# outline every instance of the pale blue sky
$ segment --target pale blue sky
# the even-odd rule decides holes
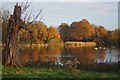
[[[42,13],[41,16],[43,16],[42,22],[43,21],[47,26],[51,26],[52,25],[56,27],[62,23],[63,22],[70,24],[74,21],[79,21],[83,19],[87,19],[90,23],[98,25],[102,25],[103,26],[107,29],[110,30],[114,30],[112,29],[118,28],[118,3],[116,2],[33,2],[30,8],[30,9],[33,8],[33,14],[37,13],[40,9],[42,9]],[[4,9],[8,9],[13,10],[14,6],[12,6],[16,3],[8,2],[10,3],[5,2],[2,6]]]

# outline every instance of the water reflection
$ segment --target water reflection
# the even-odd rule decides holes
[[[65,48],[62,53],[62,55],[61,53],[62,57],[75,57],[79,60],[80,63],[85,64],[89,64],[93,63],[94,60],[96,55],[95,56],[94,48],[90,47],[91,48],[83,47],[75,47],[77,48],[67,47],[69,48]],[[66,58],[64,58],[64,59],[65,59]]]
[[[81,64],[86,64],[99,63],[103,63],[118,62],[118,56],[119,58],[118,51],[119,50],[113,50],[108,48],[105,50],[96,50],[92,47],[75,47],[77,48],[69,47],[65,48],[55,47],[36,47],[32,48],[24,48],[24,50],[20,50],[20,59],[23,65],[24,64],[28,62],[33,62],[38,61],[47,62],[52,61],[62,63],[64,63],[68,61],[72,62],[74,58],[77,58]]]
[[[43,47],[39,48],[41,47],[37,48],[39,47],[36,47],[32,48],[25,48],[24,50],[20,50],[21,55],[20,53],[20,59],[23,65],[26,63],[30,62],[43,61],[41,62],[55,61],[59,61],[60,59],[60,54],[61,56],[60,50],[61,52],[61,48],[57,47],[56,48],[50,47],[52,48],[45,48]]]
[[[118,49],[112,49],[106,48],[106,50],[101,49],[97,50],[94,49],[94,47],[73,47],[75,48],[71,47],[36,47],[32,48],[25,48],[20,50],[20,56],[19,54],[20,60],[23,66],[32,66],[36,67],[45,66],[49,67],[52,66],[52,67],[56,65],[59,66],[67,66],[69,64],[74,64],[74,60],[76,57],[79,62],[78,67],[78,68],[87,70],[100,71],[107,71],[107,72],[112,70],[113,71],[118,71],[119,67],[118,69],[118,64],[115,64],[119,61],[120,57],[120,54]]]
[[[105,63],[106,62],[105,59],[106,54],[106,50],[99,50],[94,52],[98,53],[96,55],[95,62],[100,63]]]

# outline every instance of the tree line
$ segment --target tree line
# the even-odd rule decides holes
[[[56,30],[58,29],[53,26],[48,27],[43,23],[39,21],[38,22],[34,22],[26,28],[30,29],[28,30],[30,31],[24,30],[26,29],[21,29],[19,32],[20,40],[20,44],[45,44],[49,43],[53,41],[62,42],[62,40],[60,38],[59,32]],[[2,42],[5,43],[7,30],[8,27],[8,23],[3,21],[2,24]],[[31,32],[31,36],[30,34]]]
[[[28,26],[30,27],[28,27],[32,34],[33,35],[29,35],[29,32],[23,29],[20,31],[20,33],[21,39],[20,37],[21,43],[29,43],[27,44],[31,43],[38,44],[44,43],[42,44],[50,42],[51,40],[56,39],[60,40],[60,36],[57,30],[57,29],[52,26],[48,27],[43,23],[39,21],[40,22],[35,22],[30,25]]]
[[[43,22],[39,21],[34,22],[28,27],[32,34],[33,35],[28,35],[30,34],[27,30],[21,29],[20,34],[19,32],[20,38],[20,42],[23,43],[36,43],[34,44],[41,43],[48,43],[53,40],[58,41],[56,42],[60,42],[65,41],[63,42],[70,41],[75,41],[92,42],[96,42],[97,44],[97,46],[119,46],[120,43],[117,41],[120,41],[120,30],[119,28],[111,31],[104,28],[106,27],[102,26],[98,26],[94,24],[91,24],[87,19],[83,19],[80,21],[74,22],[73,21],[70,25],[66,23],[61,23],[58,27],[58,28],[53,27],[55,26],[49,26],[51,27],[46,26]],[[8,25],[7,19],[8,19],[7,17],[9,16],[9,12],[7,11],[5,11],[3,16],[1,13],[3,19],[2,24],[2,42],[4,43],[6,37],[6,33]]]
[[[82,21],[72,22],[70,25],[66,23],[61,23],[58,28],[61,38],[64,42],[69,41],[75,41],[90,42],[96,42],[97,44],[97,46],[119,46],[120,48],[119,44],[120,44],[118,41],[120,41],[120,30],[119,28],[112,31],[105,29],[105,27],[103,26],[98,26],[94,24],[92,24],[86,19],[82,19]]]

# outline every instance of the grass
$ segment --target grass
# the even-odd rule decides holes
[[[77,71],[73,73],[69,73],[66,69],[54,68],[55,69],[51,68],[47,69],[49,68],[29,68],[25,67],[21,68],[17,68],[4,66],[2,68],[2,77],[5,78],[120,78],[118,75],[118,73],[103,73],[95,72],[85,71],[81,71],[77,70]]]

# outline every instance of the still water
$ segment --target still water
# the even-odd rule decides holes
[[[115,48],[98,49],[97,50],[93,47],[61,47],[63,48],[59,47],[35,47],[33,48],[24,48],[20,49],[20,56],[19,56],[21,64],[24,65],[27,63],[40,61],[43,62],[48,62],[52,61],[59,64],[63,66],[68,62],[72,63],[75,58],[77,58],[77,59],[81,65],[82,64],[86,65],[97,64],[101,63],[108,64],[117,63],[120,59],[120,54],[119,52],[120,50]]]

